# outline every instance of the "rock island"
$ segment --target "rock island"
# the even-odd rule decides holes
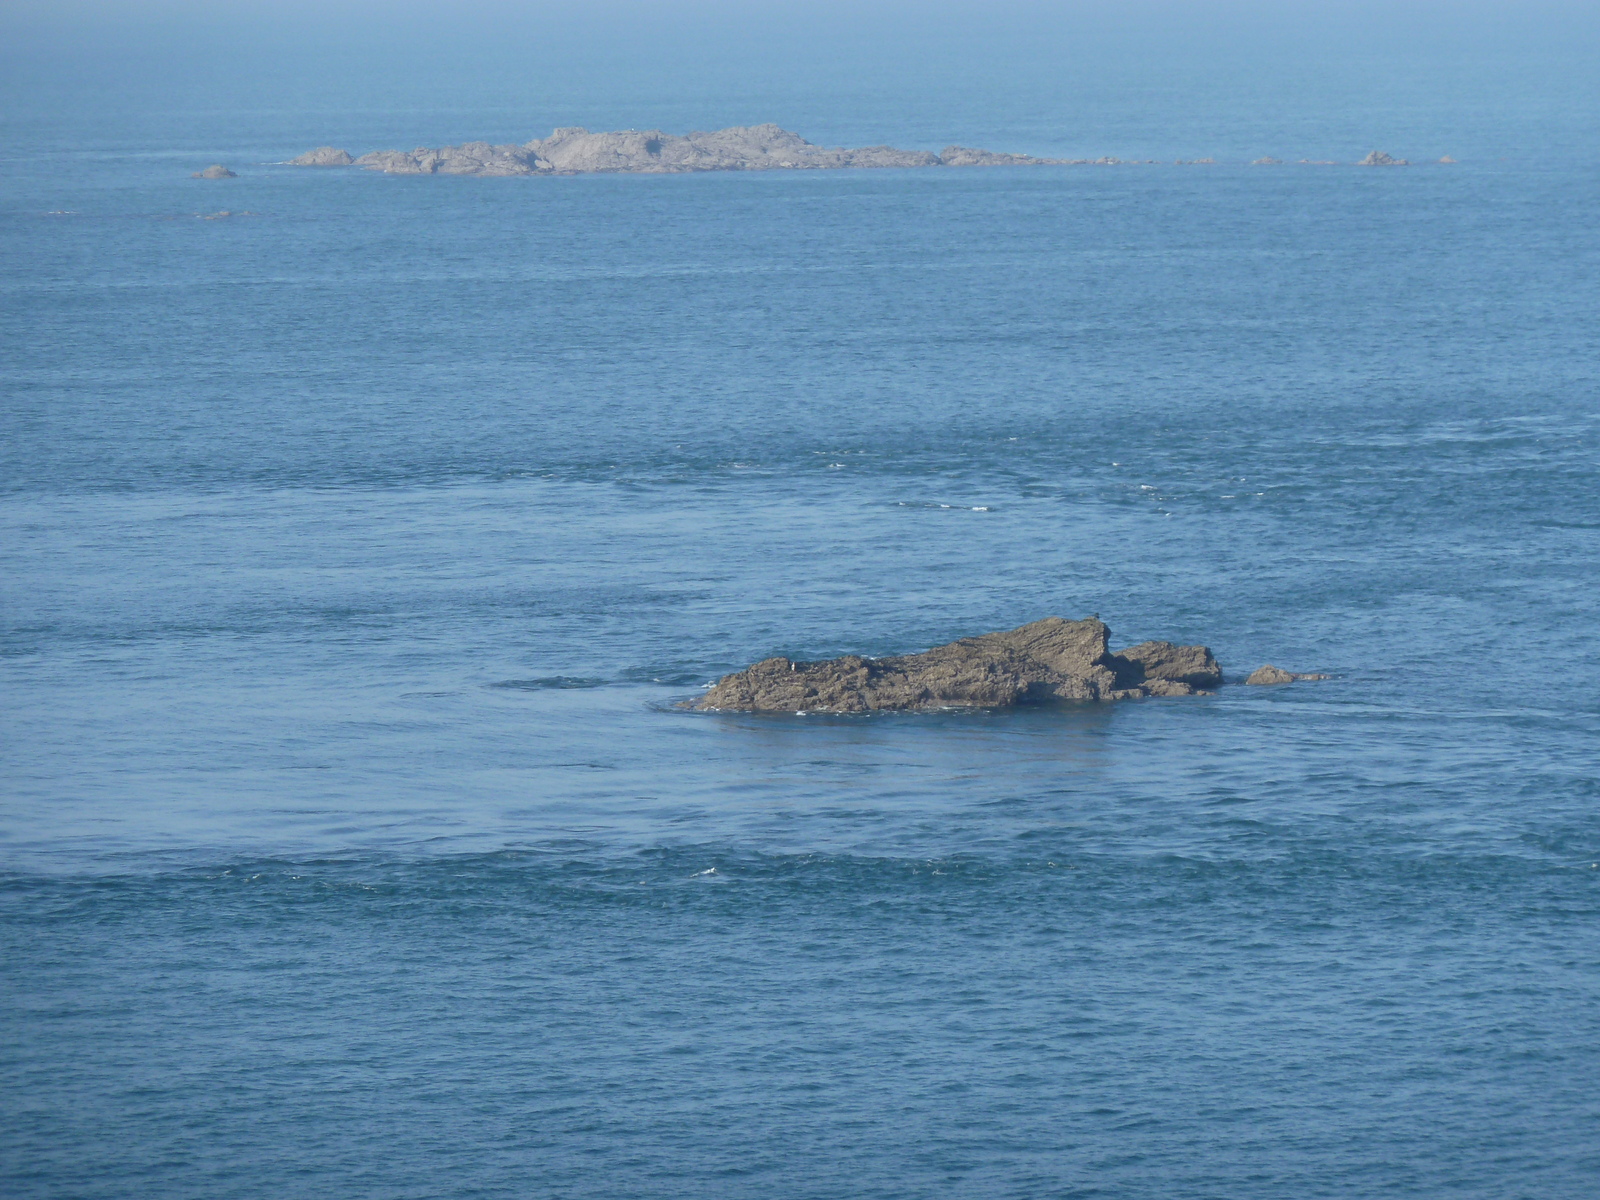
[[[1105,701],[1154,696],[1186,696],[1206,693],[1222,683],[1221,669],[1209,648],[1151,640],[1114,653],[1109,650],[1110,629],[1096,618],[1074,621],[1052,616],[1011,630],[962,639],[916,654],[875,659],[854,655],[812,663],[774,657],[724,677],[691,707],[708,710],[846,713],[962,707],[1002,708],[1067,701]]]
[[[500,176],[618,172],[669,173],[746,170],[1019,165],[1113,163],[1117,160],[1061,160],[950,146],[938,154],[879,146],[852,149],[820,147],[771,123],[677,136],[658,131],[591,132],[581,127],[556,129],[549,137],[518,144],[496,145],[480,141],[438,148],[378,151],[356,157],[337,147],[320,147],[289,161],[290,165],[318,167],[356,166],[392,174],[446,174]]]

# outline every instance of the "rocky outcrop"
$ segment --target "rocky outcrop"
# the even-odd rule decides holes
[[[1017,165],[1066,165],[1070,160],[1041,158],[1025,155],[992,152],[986,150],[952,145],[944,148],[938,156],[940,164],[946,166],[994,166]]]
[[[938,165],[938,155],[879,146],[856,149],[829,149],[814,145],[797,135],[771,123],[747,127],[733,127],[713,132],[695,132],[681,138],[658,131],[593,134],[582,128],[556,129],[549,138],[529,143],[523,148],[549,161],[555,171],[577,173],[626,171],[669,172],[740,170],[914,167]]]
[[[773,124],[675,136],[658,130],[593,133],[581,127],[556,129],[549,137],[518,145],[492,145],[481,141],[436,149],[379,152],[360,156],[355,164],[389,173],[501,175],[613,173],[677,173],[701,171],[931,166],[940,163],[937,155],[882,146],[853,149],[824,149]]]
[[[192,174],[191,178],[213,180],[234,178],[238,176],[225,166],[220,164],[213,164],[201,171]]]
[[[288,165],[329,167],[352,165],[355,160],[346,150],[324,145],[290,160]]]
[[[342,149],[325,145],[289,160],[287,165],[326,167],[355,165],[389,174],[449,174],[495,176],[568,175],[594,173],[670,173],[747,170],[1046,165],[1120,165],[1155,162],[1151,160],[1045,158],[950,145],[938,154],[879,146],[850,149],[821,147],[771,123],[677,136],[658,130],[593,132],[581,127],[556,128],[549,137],[520,144],[494,144],[478,141],[436,148],[377,151],[354,157]],[[1406,166],[1409,162],[1375,150],[1358,164],[1365,166]],[[1212,157],[1177,161],[1177,165],[1215,165]],[[1269,155],[1258,159],[1251,165],[1283,165],[1283,161]],[[1301,159],[1302,164],[1335,165],[1323,160]],[[224,175],[200,174],[207,178],[231,177]]]
[[[295,166],[357,166],[392,174],[452,174],[498,176],[631,172],[638,173],[677,173],[702,171],[1062,164],[1070,160],[1048,159],[951,146],[941,154],[879,146],[850,149],[820,147],[772,123],[676,136],[658,130],[593,133],[581,127],[558,128],[548,137],[519,145],[472,142],[457,146],[371,152],[354,158],[341,148],[321,147],[288,161]]]
[[[1328,675],[1312,673],[1292,673],[1269,664],[1259,668],[1248,676],[1244,682],[1248,685],[1276,685],[1299,681],[1316,681],[1329,679]]]
[[[498,176],[529,175],[552,170],[551,164],[523,147],[514,145],[492,145],[483,141],[436,149],[418,148],[409,152],[389,151],[369,153],[354,160],[355,165],[392,174],[448,174]]]
[[[1220,685],[1223,676],[1208,648],[1149,641],[1114,654],[1109,651],[1109,629],[1095,617],[1074,622],[1053,616],[1012,630],[963,639],[916,654],[875,659],[853,655],[817,662],[799,662],[785,658],[771,658],[723,678],[691,707],[707,710],[859,713],[868,711],[1033,705],[1065,701],[1103,701],[1152,696],[1196,695]]]

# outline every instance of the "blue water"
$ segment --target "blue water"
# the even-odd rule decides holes
[[[1366,153],[1361,66],[1338,66],[1296,91],[1201,86],[1151,69],[1148,109],[1110,111],[1140,80],[1099,78],[1108,109],[1072,127],[1018,99],[1002,69],[959,90],[883,84],[894,103],[701,81],[653,99],[621,73],[510,115],[500,95],[414,93],[412,110],[376,112],[328,95],[276,110],[165,93],[11,96],[0,198],[0,731],[0,1190],[10,1197],[980,1197],[1591,1196],[1600,1167],[1600,645],[1594,637],[1600,520],[1598,153],[1583,73],[1413,74],[1385,150],[1462,162],[1389,171],[1245,165],[1250,157]],[[1046,616],[1094,613],[1126,644],[1153,637],[1208,643],[1234,680],[1267,660],[1330,682],[1059,711],[832,718],[685,714],[674,704],[757,657],[901,652]],[[560,122],[685,128],[802,113],[815,140],[1226,159],[1218,166],[482,180],[300,171],[265,165],[328,139],[361,149],[474,136],[533,136]],[[211,160],[242,178],[190,181]]]

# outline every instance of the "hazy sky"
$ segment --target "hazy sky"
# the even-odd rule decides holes
[[[486,138],[523,140],[559,123],[675,130],[774,119],[822,140],[891,140],[934,148],[958,137],[1041,154],[1357,153],[1375,138],[1398,148],[1503,153],[1591,144],[1600,111],[1600,2],[1425,0],[1289,3],[1201,0],[1121,0],[1117,3],[938,0],[767,0],[594,0],[581,4],[349,0],[3,0],[0,4],[0,120],[13,138],[29,136],[67,108],[102,113],[107,125],[130,114],[233,112],[235,128],[259,128],[267,145],[342,136],[359,145]],[[288,106],[308,114],[279,135],[247,114]],[[1246,114],[1226,126],[1208,113]]]
[[[984,43],[1029,38],[1031,48],[1067,49],[1074,42],[1182,45],[1246,52],[1263,49],[1314,51],[1505,49],[1586,52],[1596,49],[1600,4],[1555,0],[1305,0],[1297,1],[1139,0],[1056,2],[940,0],[801,0],[591,0],[583,4],[477,0],[450,3],[422,0],[9,0],[0,10],[12,54],[113,41],[130,35],[203,37],[207,32],[235,33],[244,28],[264,37],[340,36],[383,44],[433,36],[461,49],[474,38],[554,43],[567,53],[597,52],[596,40],[646,45],[651,39],[737,41],[949,42],[977,37]]]

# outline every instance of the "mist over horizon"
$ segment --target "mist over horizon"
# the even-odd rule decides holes
[[[226,115],[268,114],[255,129],[284,128],[260,154],[299,152],[304,141],[351,140],[362,149],[480,139],[524,141],[562,124],[675,131],[771,121],[825,144],[892,143],[933,150],[953,140],[1040,154],[1349,156],[1383,143],[1396,153],[1547,154],[1592,140],[1600,118],[1600,74],[1586,70],[1600,17],[1584,6],[1439,3],[1381,6],[1181,3],[1103,4],[895,4],[864,10],[838,3],[753,5],[637,2],[601,4],[576,13],[551,5],[101,3],[13,5],[0,20],[6,81],[0,85],[0,126],[24,146],[64,107],[101,112],[108,131],[141,115],[182,114],[169,132],[201,124],[192,135],[226,153]],[[1222,111],[1252,113],[1247,125],[1220,119]]]

